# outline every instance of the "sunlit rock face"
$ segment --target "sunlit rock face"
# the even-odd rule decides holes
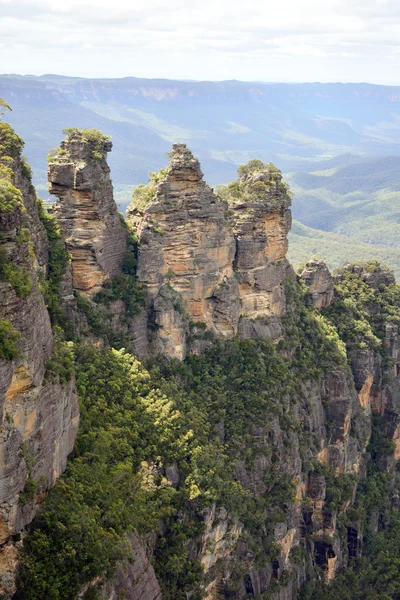
[[[113,196],[113,189],[106,157],[112,146],[111,141],[99,132],[86,136],[80,130],[69,134],[55,155],[51,157],[48,171],[49,191],[59,199],[51,209],[60,227],[63,238],[72,257],[72,282],[75,289],[89,297],[99,290],[104,282],[120,272],[121,264],[127,245],[127,231],[122,225]]]
[[[285,313],[283,281],[289,270],[289,265],[286,259],[287,237],[291,221],[289,208],[290,199],[279,172],[261,163],[260,168],[242,176],[239,181],[240,191],[238,197],[216,194],[204,181],[199,162],[183,144],[174,144],[167,168],[155,176],[148,186],[135,196],[127,212],[127,220],[136,230],[139,238],[138,279],[147,287],[148,307],[153,316],[157,332],[153,335],[156,349],[169,356],[183,358],[190,348],[195,350],[201,346],[201,332],[207,331],[217,337],[231,337],[238,334],[244,337],[260,335],[279,338],[280,330],[277,318]],[[256,323],[260,319],[269,319],[263,323]]]

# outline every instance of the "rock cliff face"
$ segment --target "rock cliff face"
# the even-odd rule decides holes
[[[145,287],[145,311],[128,313],[125,295],[112,298],[107,282],[120,273],[129,238],[116,210],[106,158],[111,143],[97,132],[72,131],[49,163],[50,191],[60,199],[52,209],[72,258],[72,273],[65,273],[59,293],[69,298],[73,289],[84,294],[90,308],[97,308],[92,296],[101,290],[108,300],[109,322],[117,331],[123,314],[130,341],[138,354],[183,359],[190,353],[200,354],[215,340],[229,340],[237,335],[248,352],[255,346],[248,338],[258,339],[253,362],[259,361],[265,375],[268,360],[276,360],[278,384],[253,382],[245,355],[243,373],[236,374],[235,385],[257,395],[257,404],[266,407],[259,422],[251,415],[241,435],[227,425],[229,404],[236,390],[211,386],[208,401],[220,420],[202,429],[201,445],[191,450],[189,432],[185,438],[185,458],[166,468],[155,441],[157,476],[182,495],[176,520],[192,519],[185,488],[192,464],[201,472],[201,446],[209,443],[218,456],[232,451],[232,480],[252,501],[253,516],[241,512],[222,494],[201,506],[200,488],[192,482],[196,518],[203,518],[203,532],[187,541],[181,556],[201,564],[203,572],[193,589],[185,588],[181,595],[209,600],[259,598],[266,594],[272,600],[295,600],[307,578],[321,577],[330,582],[340,568],[361,555],[363,524],[351,507],[370,458],[368,450],[374,413],[381,416],[385,435],[395,443],[394,455],[383,460],[380,468],[390,470],[400,457],[400,337],[397,319],[378,320],[374,333],[366,321],[351,331],[351,322],[369,312],[373,323],[374,295],[394,284],[393,276],[381,267],[346,266],[334,279],[322,261],[309,261],[298,281],[286,258],[288,232],[291,224],[289,192],[277,168],[254,160],[239,169],[239,179],[215,193],[204,181],[198,162],[184,144],[174,144],[167,168],[153,175],[149,184],[136,189],[127,217],[138,236],[137,280]],[[22,159],[16,157],[14,167],[15,198],[0,213],[0,342],[5,330],[13,344],[0,346],[0,443],[0,573],[6,595],[12,590],[17,548],[9,539],[32,521],[38,501],[63,470],[74,441],[78,419],[73,379],[62,385],[48,367],[55,345],[48,315],[38,283],[36,267],[47,268],[48,243],[37,213],[33,190],[24,179]],[[95,586],[102,600],[162,600],[162,590],[151,563],[158,533],[147,548],[135,533],[130,533],[130,556],[109,582],[98,578],[82,589],[81,598]],[[341,288],[350,276],[361,282],[369,304],[359,314],[345,312],[357,302],[341,304]],[[186,399],[183,371],[165,388],[183,395],[182,410],[189,410],[193,430],[203,423],[189,397],[196,394],[194,381]],[[343,315],[351,334],[340,338]],[[158,389],[155,395],[170,403]],[[229,370],[220,377],[230,379]],[[358,340],[360,331],[368,337]],[[167,535],[167,526],[158,532]],[[145,377],[151,387],[151,374]]]
[[[71,132],[61,144],[61,148],[50,158],[48,173],[49,191],[60,200],[52,206],[51,212],[57,220],[67,247],[72,256],[72,272],[73,288],[90,297],[100,289],[103,283],[120,272],[122,259],[127,249],[127,231],[122,225],[113,196],[113,190],[106,156],[112,146],[111,141],[100,133],[92,130]]]
[[[307,263],[300,276],[309,290],[309,302],[317,308],[322,308],[327,307],[331,304],[334,294],[334,282],[328,268],[322,260],[312,260]]]
[[[239,170],[239,179],[216,194],[204,183],[198,162],[183,144],[175,144],[166,170],[153,177],[149,185],[138,190],[128,211],[128,220],[138,233],[139,247],[137,276],[147,289],[147,309],[154,326],[153,340],[156,351],[168,356],[183,359],[188,352],[197,352],[206,345],[204,330],[217,338],[242,337],[281,339],[283,335],[282,318],[296,308],[287,303],[284,281],[295,277],[286,259],[287,236],[290,226],[290,197],[278,171],[271,165],[253,161]],[[236,466],[236,477],[242,486],[261,498],[268,492],[263,480],[272,464],[266,457],[269,448],[278,456],[279,472],[296,482],[297,502],[288,506],[285,519],[276,525],[272,538],[281,550],[279,558],[262,568],[255,567],[255,557],[241,540],[248,535],[243,526],[223,509],[214,508],[206,518],[206,530],[198,556],[204,568],[208,600],[218,598],[240,566],[247,564],[247,575],[235,583],[235,598],[256,597],[269,589],[272,581],[280,580],[282,573],[291,574],[291,583],[271,598],[294,598],[315,562],[324,572],[327,580],[334,578],[336,571],[348,561],[336,523],[338,514],[350,505],[333,508],[326,504],[326,480],[324,475],[305,471],[301,436],[283,431],[277,418],[272,439],[261,430],[257,436],[260,453],[251,470],[240,460]],[[371,426],[371,402],[367,398],[377,376],[375,388],[382,391],[382,373],[376,374],[380,355],[371,351],[364,367],[354,358],[354,378],[344,366],[336,367],[322,375],[317,382],[304,380],[301,394],[293,409],[309,439],[308,457],[336,476],[363,475]],[[309,291],[307,298],[308,304],[319,310],[330,306],[335,295],[333,278],[323,261],[309,261],[301,276]],[[292,556],[308,545],[307,560],[297,564]],[[378,287],[382,279],[369,277],[368,284]],[[390,343],[395,356],[397,345],[396,336],[392,334]],[[356,532],[356,545],[362,542]]]
[[[21,532],[32,520],[45,491],[52,485],[65,468],[67,456],[72,451],[78,424],[78,408],[73,379],[62,385],[57,378],[46,379],[46,365],[52,356],[54,343],[50,320],[38,283],[37,272],[39,266],[46,272],[48,247],[47,236],[38,215],[35,192],[25,165],[18,154],[11,165],[14,201],[0,203],[0,322],[1,326],[0,343],[0,579],[0,590],[6,596],[13,591],[17,552],[11,537]]]
[[[229,189],[221,198],[204,182],[199,163],[184,144],[174,144],[167,168],[155,176],[146,189],[142,185],[136,193],[127,213],[128,222],[137,232],[139,239],[139,251],[137,273],[138,280],[145,285],[148,295],[148,309],[156,326],[155,348],[164,354],[182,359],[189,350],[201,346],[198,341],[204,329],[218,337],[231,337],[238,334],[243,337],[259,336],[280,337],[278,317],[285,313],[283,281],[290,268],[286,259],[287,237],[291,221],[289,208],[290,200],[278,171],[258,162],[250,172],[242,174],[233,193]]]

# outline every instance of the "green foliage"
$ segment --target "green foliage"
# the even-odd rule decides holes
[[[376,291],[363,280],[358,273],[345,269],[339,270],[340,278],[336,280],[334,301],[330,308],[323,309],[322,313],[337,329],[341,338],[345,341],[348,349],[367,348],[381,349],[383,353],[382,341],[385,337],[387,323],[392,322],[400,325],[400,284],[393,283],[379,285],[380,290]],[[379,263],[371,261],[358,265],[368,272],[372,272],[380,267]]]
[[[372,460],[376,461],[380,457],[393,455],[395,448],[395,444],[393,440],[388,438],[385,434],[385,421],[383,417],[377,414],[372,414],[372,430],[371,439],[366,451],[371,453]]]
[[[49,255],[47,279],[43,282],[43,289],[44,297],[51,319],[53,325],[57,324],[63,326],[66,330],[68,326],[65,313],[60,306],[60,288],[62,280],[69,262],[69,255],[65,245],[62,239],[59,227],[54,217],[45,210],[42,202],[38,200],[38,205],[39,217],[45,228],[49,242]]]
[[[146,206],[155,196],[157,190],[158,184],[162,182],[166,178],[168,170],[169,169],[165,168],[158,171],[149,173],[149,182],[146,184],[141,184],[135,188],[133,192],[131,204],[130,206],[139,210],[143,210]]]
[[[175,511],[173,506],[176,493],[164,478],[159,464],[152,462],[152,455],[157,461],[159,450],[169,449],[164,455],[167,461],[187,452],[187,439],[184,429],[181,436],[182,419],[165,396],[150,385],[149,375],[133,357],[113,350],[100,350],[90,346],[77,347],[76,376],[81,408],[81,420],[74,459],[69,462],[66,472],[47,496],[42,510],[24,546],[24,557],[18,580],[19,596],[25,600],[38,600],[46,597],[60,600],[74,598],[82,584],[99,576],[112,576],[117,561],[129,554],[126,533],[133,527],[140,532],[153,531],[160,519]]]
[[[237,181],[232,182],[225,186],[218,186],[217,192],[221,199],[230,204],[234,204],[238,202],[246,202],[250,203],[259,202],[265,202],[268,198],[272,188],[277,185],[283,194],[290,194],[289,189],[286,183],[282,182],[281,172],[271,163],[264,163],[261,160],[255,159],[244,165],[240,166],[238,170],[239,177]]]
[[[101,162],[104,158],[105,154],[104,149],[104,143],[110,140],[110,136],[104,134],[99,130],[93,128],[91,129],[68,128],[63,130],[63,132],[67,137],[68,140],[73,137],[80,137],[82,141],[86,142],[90,145],[91,151],[91,159],[96,162]],[[58,156],[60,155],[58,152]]]
[[[338,511],[344,508],[345,504],[352,499],[353,494],[355,490],[355,486],[357,482],[356,475],[341,473],[336,476],[330,472],[325,472],[326,488],[325,504],[328,510],[332,511]]]
[[[13,160],[20,157],[24,144],[22,138],[16,134],[12,127],[8,124],[0,121],[0,156],[2,161],[6,157],[13,159]]]
[[[64,128],[63,132],[67,137],[67,139],[77,136],[80,137],[84,141],[90,142],[96,144],[101,144],[110,139],[110,136],[103,134],[100,130],[93,128],[88,129],[82,128]]]
[[[13,360],[19,357],[18,342],[20,338],[20,335],[18,331],[14,329],[10,321],[1,319],[0,322],[0,358],[4,360]]]
[[[273,174],[274,175],[280,175],[280,170],[271,163],[265,163],[261,160],[257,159],[253,159],[246,164],[240,166],[237,170],[238,174],[240,178],[246,178],[255,173],[263,173],[267,175]]]
[[[286,337],[277,345],[267,340],[232,340],[215,342],[203,355],[190,355],[182,362],[160,358],[145,367],[126,351],[95,347],[89,343],[75,345],[76,380],[81,412],[81,422],[74,453],[64,474],[48,495],[41,511],[24,543],[23,560],[18,579],[19,598],[26,600],[52,599],[67,600],[74,598],[82,584],[97,577],[111,577],[118,561],[129,557],[128,535],[132,530],[144,535],[157,529],[161,518],[164,525],[154,551],[154,567],[162,584],[164,600],[186,600],[189,590],[199,592],[202,573],[199,563],[189,557],[190,540],[202,534],[202,516],[212,504],[226,508],[230,517],[245,524],[241,536],[257,564],[278,559],[279,548],[274,541],[274,526],[286,519],[295,501],[295,481],[282,468],[280,440],[275,440],[274,431],[279,423],[284,448],[292,442],[294,432],[310,454],[310,442],[295,416],[294,408],[302,394],[302,381],[318,378],[325,369],[347,369],[346,350],[338,335],[334,322],[305,304],[305,289],[293,278],[288,278],[285,289],[289,310],[283,321]],[[372,469],[364,486],[361,482],[355,506],[345,511],[357,483],[355,476],[343,474],[336,477],[321,465],[314,465],[325,475],[327,509],[339,512],[341,520],[364,514],[383,504],[388,495],[387,482]],[[265,465],[262,495],[243,489],[234,474],[238,461],[250,472],[261,456]],[[106,308],[77,295],[78,303],[100,338],[107,334]],[[374,456],[387,450],[376,427],[370,447]],[[176,466],[180,480],[175,490],[166,479],[166,467]],[[135,278],[134,250],[124,264],[124,275]],[[64,357],[62,344],[58,360],[49,372],[58,378]],[[300,550],[290,558],[300,564],[303,558]],[[238,575],[249,566],[237,566]],[[285,585],[287,575],[276,585]]]
[[[21,504],[25,504],[26,503],[30,500],[34,499],[37,489],[37,485],[35,481],[31,475],[29,475],[27,480],[26,480],[23,492],[20,493],[19,498]]]
[[[22,196],[21,192],[5,179],[0,179],[0,212],[8,214],[13,213],[15,210],[23,208],[22,201]]]
[[[30,294],[32,287],[32,281],[31,276],[28,270],[13,263],[8,253],[6,248],[0,248],[0,280],[10,283],[19,297],[25,297]]]
[[[93,302],[109,307],[110,303],[117,300],[122,300],[125,305],[125,312],[123,316],[123,321],[127,323],[142,310],[144,303],[144,294],[141,285],[137,283],[136,276],[137,252],[137,239],[134,234],[130,233],[128,239],[128,250],[123,259],[121,267],[123,272],[108,281],[102,286],[102,289],[93,296]],[[114,331],[107,321],[108,315],[94,304],[80,296],[78,299],[79,308],[85,313],[93,333],[98,336],[107,338],[111,345],[119,347],[126,345],[124,340],[118,340],[118,332]],[[125,226],[127,226],[125,221],[123,220]]]
[[[290,308],[282,320],[285,331],[285,337],[278,345],[283,352],[293,353],[293,365],[298,379],[317,379],[323,371],[335,366],[346,368],[347,362],[346,349],[338,333],[334,323],[330,322],[318,311],[305,305],[305,298],[306,290],[301,283],[296,282],[293,278],[287,278],[285,285],[286,300]]]
[[[70,380],[74,372],[74,358],[72,342],[64,342],[62,330],[57,326],[53,327],[54,343],[54,347],[51,355],[46,364],[45,380],[54,383],[59,382],[65,384]]]
[[[117,300],[121,300],[124,302],[126,309],[125,313],[127,317],[132,318],[141,311],[144,303],[144,295],[141,287],[133,276],[125,273],[122,273],[104,284],[101,290],[94,295],[93,298],[94,302],[104,304],[109,307],[110,302]]]

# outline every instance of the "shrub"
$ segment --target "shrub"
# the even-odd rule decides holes
[[[0,320],[0,358],[4,360],[14,360],[19,357],[18,342],[20,338],[20,335],[18,331],[14,329],[10,321],[6,320]]]
[[[0,212],[8,214],[12,213],[18,209],[22,209],[22,195],[19,189],[13,186],[10,182],[5,179],[0,179]]]
[[[25,297],[29,295],[32,289],[32,280],[29,271],[16,265],[11,261],[7,251],[5,248],[0,248],[0,280],[10,283],[19,297]]]
[[[48,274],[43,286],[44,297],[51,319],[53,325],[57,324],[67,328],[67,321],[65,313],[60,306],[60,289],[61,283],[70,259],[58,225],[54,217],[46,212],[41,201],[38,199],[38,206],[39,216],[46,230],[49,242],[49,251]]]

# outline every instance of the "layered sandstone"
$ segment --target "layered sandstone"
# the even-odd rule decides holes
[[[127,231],[122,225],[113,196],[113,189],[106,157],[112,146],[111,141],[100,133],[92,130],[75,131],[68,134],[58,151],[50,159],[48,173],[49,191],[59,199],[50,209],[56,218],[67,247],[71,255],[73,288],[90,297],[100,289],[103,283],[120,272],[122,260],[127,248]]]
[[[308,297],[309,303],[313,305],[317,308],[321,308],[328,307],[332,302],[334,294],[334,283],[333,278],[326,264],[321,260],[312,260],[307,262],[300,276],[300,277],[304,282],[308,289]]]
[[[22,291],[4,279],[0,281],[0,321],[10,323],[19,337],[16,343],[18,353],[11,359],[0,359],[0,572],[3,594],[7,597],[14,589],[15,569],[17,565],[17,551],[11,538],[22,531],[32,520],[45,491],[52,485],[65,468],[67,457],[73,447],[78,425],[78,407],[73,377],[67,384],[61,384],[57,378],[50,382],[45,379],[46,365],[52,354],[54,343],[50,320],[38,283],[36,272],[38,265],[46,266],[47,241],[39,220],[33,188],[23,181],[24,176],[17,171],[15,181],[24,193],[27,189],[28,197],[23,193],[22,201],[13,212],[0,213],[1,257],[16,274],[16,279],[27,281],[27,288]],[[30,493],[25,487],[30,484]]]
[[[263,335],[278,338],[281,333],[277,319],[284,314],[285,306],[283,281],[289,270],[289,265],[286,259],[287,237],[291,221],[289,208],[290,200],[279,171],[263,164],[239,179],[240,197],[228,198],[216,194],[204,181],[199,162],[183,144],[174,144],[166,170],[155,176],[146,189],[139,189],[127,211],[127,220],[136,229],[139,239],[137,278],[146,287],[148,308],[156,328],[155,348],[162,353],[182,359],[193,346],[192,338],[200,339],[203,329],[218,337],[231,337],[238,334],[244,337]]]

